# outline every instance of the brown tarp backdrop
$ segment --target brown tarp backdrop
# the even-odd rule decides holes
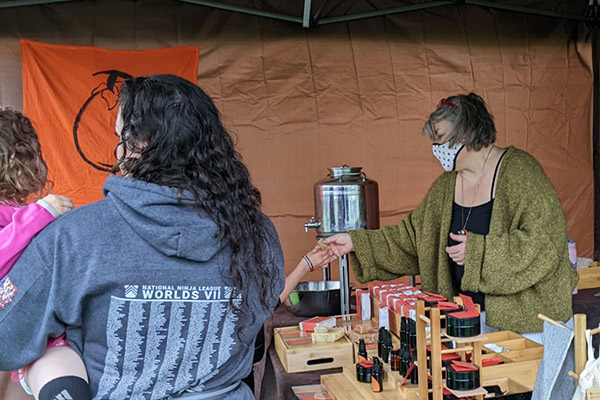
[[[142,49],[192,45],[199,48],[198,84],[213,97],[252,174],[255,183],[263,193],[264,211],[275,222],[284,249],[288,273],[315,243],[314,232],[304,233],[303,225],[313,213],[313,184],[327,175],[326,167],[343,165],[362,166],[369,178],[379,181],[381,224],[392,224],[414,209],[442,169],[431,153],[431,143],[420,134],[424,121],[442,97],[475,91],[487,101],[496,121],[499,146],[513,145],[535,155],[556,187],[566,215],[569,235],[575,239],[580,255],[591,257],[593,250],[592,94],[593,82],[591,45],[581,38],[568,42],[568,25],[558,20],[468,6],[452,6],[305,29],[299,25],[171,1],[147,1],[129,2],[108,0],[99,2],[86,1],[0,10],[0,103],[22,107],[22,95],[19,38],[51,43],[103,47],[111,49]],[[322,278],[319,272],[308,276],[309,281]]]

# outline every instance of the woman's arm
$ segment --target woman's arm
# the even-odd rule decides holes
[[[449,179],[449,175],[443,174],[432,186],[424,199],[413,212],[409,213],[405,219],[400,221],[396,225],[386,226],[377,230],[360,229],[351,231],[347,234],[337,234],[323,241],[330,246],[333,253],[338,256],[350,253],[350,260],[356,279],[362,283],[374,280],[391,280],[404,275],[415,275],[420,273],[418,260],[417,239],[419,232],[423,230],[426,217],[440,223],[438,213],[444,201],[444,195],[448,189],[448,185],[453,181]]]
[[[0,228],[4,228],[6,226],[12,221],[12,217],[15,212],[20,208],[6,205],[0,205]]]
[[[374,280],[390,280],[405,275],[414,275],[419,274],[419,268],[417,251],[416,230],[414,223],[414,213],[410,213],[407,218],[392,226],[386,226],[378,230],[368,230],[362,229],[350,232],[355,253],[351,253],[351,263],[356,277],[359,282],[366,282]]]
[[[311,272],[308,263],[303,257],[294,270],[286,277],[284,289],[280,295],[280,300],[282,304],[285,301],[305,275],[309,272]],[[317,246],[308,253],[306,255],[310,260],[315,270],[320,269],[326,266],[335,259],[327,249],[321,250],[319,246]]]
[[[323,241],[330,246],[333,253],[338,256],[350,253],[350,260],[356,279],[360,282],[366,282],[374,280],[390,280],[405,275],[415,275],[420,273],[418,255],[418,246],[428,246],[430,241],[434,243],[439,243],[438,230],[434,229],[428,230],[427,224],[440,224],[442,207],[448,202],[448,193],[452,193],[454,181],[452,174],[442,174],[434,183],[423,200],[413,212],[409,213],[405,219],[400,221],[396,225],[386,226],[377,230],[358,229],[345,234],[337,234]]]

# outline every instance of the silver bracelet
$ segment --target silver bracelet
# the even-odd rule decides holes
[[[303,257],[306,262],[307,262],[310,272],[313,272],[315,269],[310,259],[307,255],[304,255]]]

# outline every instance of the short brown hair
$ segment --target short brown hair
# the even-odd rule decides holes
[[[423,129],[424,135],[433,140],[435,139],[435,130],[433,125],[442,120],[446,120],[451,123],[454,129],[450,143],[451,148],[458,143],[464,144],[469,149],[479,150],[495,142],[496,138],[496,130],[492,115],[489,113],[483,100],[480,96],[474,93],[470,93],[467,95],[458,95],[449,97],[441,100],[438,105],[437,109],[431,113]]]
[[[34,194],[41,194],[47,184],[47,167],[42,157],[41,148],[37,134],[30,120],[20,112],[12,109],[0,107],[0,204],[7,204],[15,203],[22,205]]]

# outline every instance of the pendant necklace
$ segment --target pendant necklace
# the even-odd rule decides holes
[[[464,208],[466,207],[461,207],[461,220],[462,228],[456,234],[463,235],[467,235],[466,227],[471,214],[472,210],[475,206],[470,206],[465,220],[464,215]],[[485,168],[485,166],[493,148],[493,144],[485,158],[477,184],[476,190],[473,197],[476,199],[479,191],[481,179],[482,179]],[[464,179],[461,173],[461,189],[462,201],[465,202],[464,191]]]

